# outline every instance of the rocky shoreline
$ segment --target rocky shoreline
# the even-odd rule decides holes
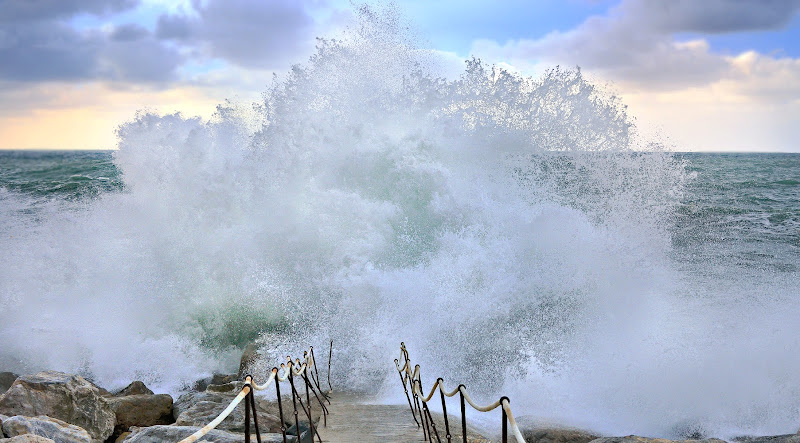
[[[123,389],[113,393],[78,375],[52,371],[20,375],[0,371],[0,443],[110,443],[114,442],[139,443],[176,442],[192,434],[211,421],[229,404],[242,388],[241,374],[218,374],[195,383],[193,389],[174,400],[169,394],[156,394],[140,381],[134,381]],[[724,443],[721,439],[705,438],[676,441],[635,436],[605,437],[587,431],[545,425],[520,417],[519,423],[527,443]],[[291,412],[291,396],[283,397],[284,423],[280,420],[277,401],[256,397],[256,412],[263,442],[282,442],[281,426],[286,427],[288,441],[297,442],[297,432]],[[231,414],[202,440],[221,443],[244,442],[244,409],[241,403]],[[774,436],[736,438],[737,443],[800,443],[800,433]],[[300,423],[301,441],[309,441],[308,419]],[[253,357],[254,349],[248,348],[242,358],[241,373]],[[320,410],[312,404],[312,421],[316,424],[320,418]]]
[[[190,435],[214,419],[229,404],[242,388],[243,382],[232,381],[237,375],[218,375],[202,390],[193,390],[174,400],[169,394],[155,394],[140,381],[135,381],[119,392],[111,393],[78,375],[52,371],[45,371],[40,373],[19,376],[0,397],[0,427],[2,434],[0,442],[36,442],[79,443],[128,442],[132,443],[169,441],[176,442]],[[277,402],[257,398],[256,408],[262,441],[282,441]],[[205,440],[222,443],[244,441],[244,409],[241,403]],[[285,413],[287,433],[292,435],[290,441],[296,441],[295,427],[287,420],[294,417]],[[312,407],[312,420],[319,421],[319,409]],[[285,408],[291,404],[291,397],[283,399]],[[308,428],[307,423],[301,423],[301,431]]]
[[[176,399],[167,394],[156,394],[140,381],[134,381],[125,388],[113,393],[78,375],[54,371],[45,371],[34,374],[19,375],[8,372],[0,372],[0,443],[52,442],[59,443],[139,443],[176,442],[192,434],[216,418],[238,394],[243,386],[241,374],[219,374],[195,382],[192,389]],[[287,429],[287,442],[297,442],[297,432],[291,407],[291,396],[282,395],[284,410],[284,424],[280,421],[277,401],[256,398],[257,417],[263,442],[282,442],[281,426]],[[244,403],[240,403],[227,418],[202,440],[222,443],[244,442]],[[249,347],[243,356],[240,371],[244,371],[252,359],[254,350]],[[301,441],[308,441],[308,419],[302,420],[301,413],[300,427]],[[320,410],[312,404],[311,419],[316,424],[320,417]]]

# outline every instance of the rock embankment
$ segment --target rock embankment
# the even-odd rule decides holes
[[[241,390],[243,386],[237,374],[220,374],[195,382],[192,389],[175,400],[169,394],[156,394],[140,381],[135,381],[113,394],[78,375],[54,371],[45,371],[34,374],[18,375],[8,372],[0,372],[0,443],[101,443],[124,442],[129,443],[176,442],[192,434],[210,422],[225,409]],[[287,429],[287,442],[297,442],[291,396],[283,396],[284,422],[279,418],[277,401],[256,397],[256,412],[263,442],[282,442],[281,428]],[[244,442],[244,401],[203,441],[226,443]],[[299,419],[301,432],[309,428],[306,413],[300,412]],[[316,424],[320,418],[320,409],[312,407],[312,421]],[[253,358],[255,351],[249,347],[242,360],[248,362]],[[308,439],[307,432],[302,432],[304,441]]]
[[[604,437],[595,432],[574,428],[564,427],[548,423],[538,422],[528,417],[519,417],[518,423],[526,443],[725,443],[725,440],[714,438],[693,438],[674,440],[655,438],[649,438],[635,435],[608,437]],[[745,437],[731,440],[736,443],[800,443],[800,433],[794,434],[758,437]]]

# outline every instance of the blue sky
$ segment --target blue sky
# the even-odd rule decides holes
[[[800,136],[796,130],[800,117],[800,0],[579,0],[433,1],[413,0],[395,3],[417,30],[423,45],[437,52],[453,76],[472,55],[533,77],[553,65],[579,66],[589,77],[621,95],[644,134],[656,134],[679,150],[729,150],[800,151]],[[114,129],[143,108],[208,117],[224,99],[257,100],[275,72],[280,73],[311,55],[316,36],[336,36],[352,17],[354,5],[347,0],[0,0],[0,148],[114,148]]]

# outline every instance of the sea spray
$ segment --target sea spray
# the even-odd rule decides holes
[[[57,369],[86,374],[111,388],[138,379],[176,392],[207,372],[234,368],[237,349],[262,335],[267,370],[285,355],[315,343],[322,357],[328,339],[335,340],[334,385],[367,390],[396,383],[392,362],[402,339],[430,381],[442,375],[451,387],[463,382],[485,400],[511,393],[515,414],[547,417],[613,434],[677,436],[689,428],[721,434],[793,431],[800,406],[796,303],[788,303],[780,285],[754,305],[715,291],[714,281],[698,286],[674,264],[670,232],[688,178],[681,160],[639,139],[621,101],[587,81],[579,70],[553,68],[537,78],[526,78],[471,58],[458,80],[440,78],[433,54],[418,47],[405,22],[394,11],[359,8],[357,21],[338,39],[322,39],[310,60],[278,78],[253,107],[223,103],[211,120],[142,112],[119,129],[119,149],[113,158],[124,182],[123,191],[103,194],[87,203],[46,203],[34,218],[23,215],[27,197],[3,194],[0,282],[0,361],[13,370]],[[763,365],[748,364],[755,355]]]

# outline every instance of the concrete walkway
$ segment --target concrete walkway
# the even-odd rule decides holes
[[[395,405],[371,404],[371,399],[364,396],[342,393],[332,393],[331,398],[331,403],[328,407],[330,413],[327,420],[327,427],[319,423],[319,432],[323,442],[340,443],[352,443],[357,442],[372,443],[411,442],[425,442],[422,428],[418,428],[407,405]],[[460,427],[460,418],[451,417],[452,442],[462,442]],[[468,442],[488,442],[490,441],[468,429]],[[443,420],[441,415],[437,414],[436,420],[442,442],[446,442]]]

